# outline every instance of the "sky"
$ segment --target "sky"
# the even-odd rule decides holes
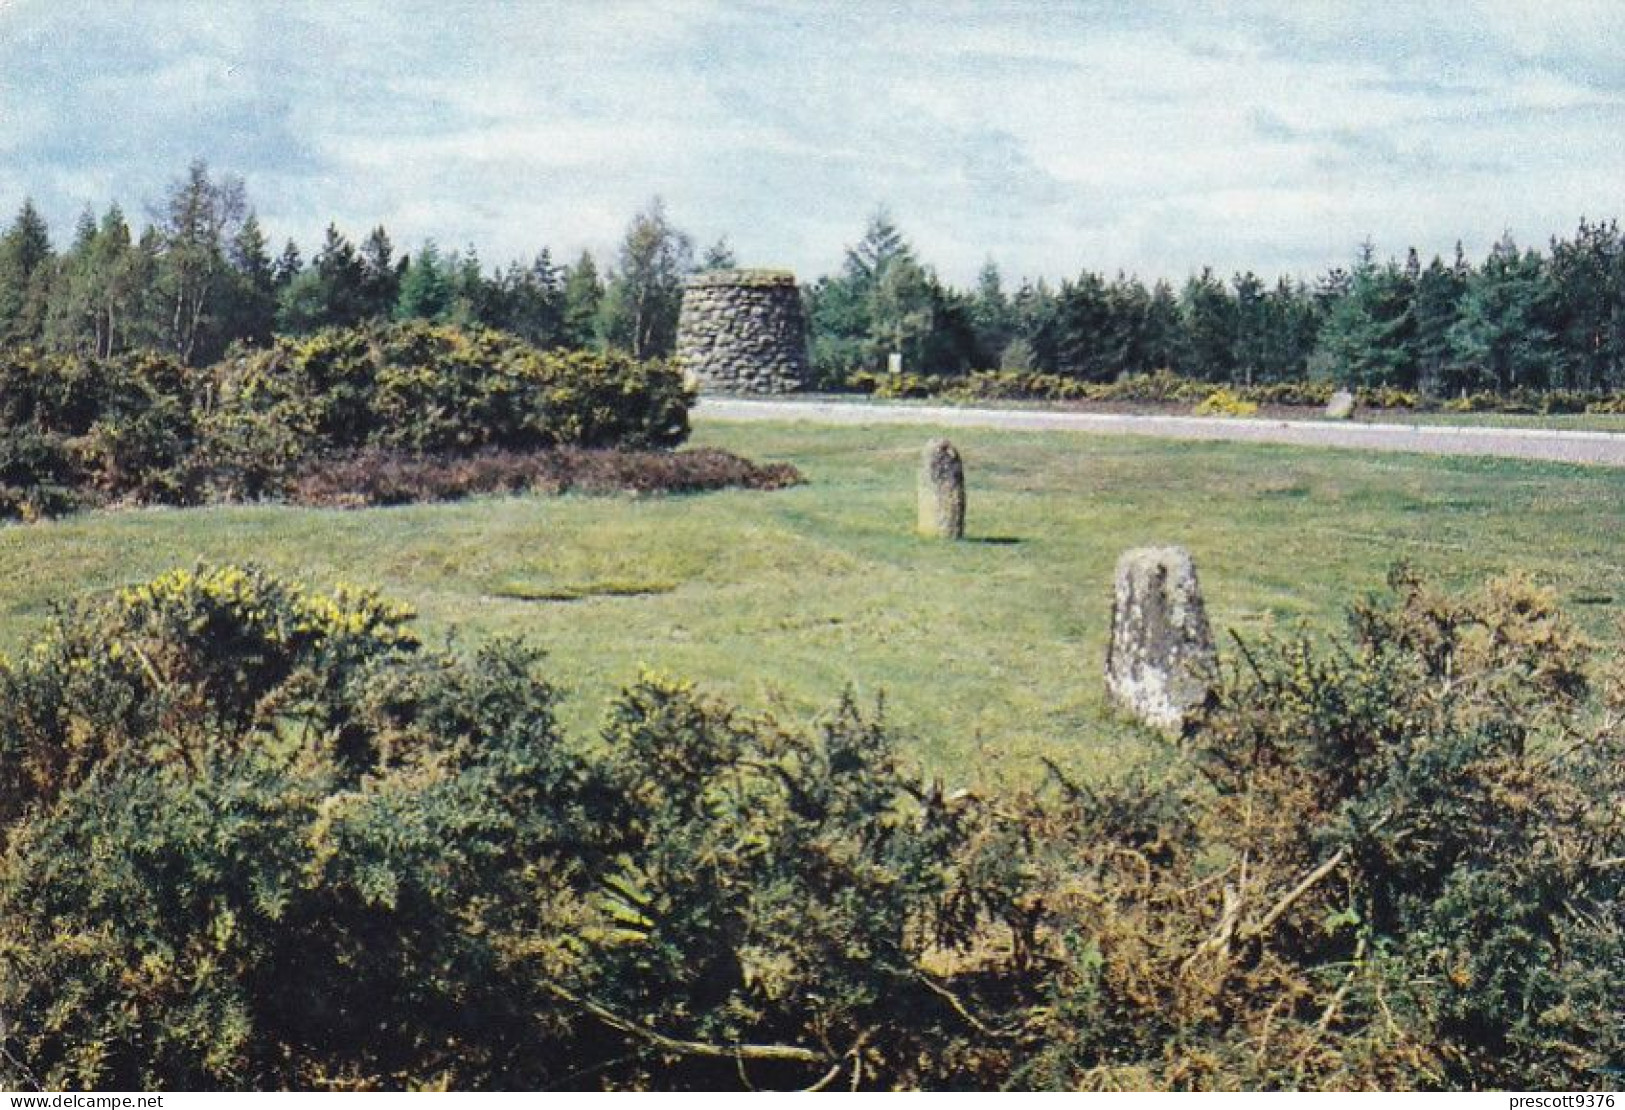
[[[475,248],[488,265],[529,258],[545,245],[560,259],[588,249],[607,263],[630,217],[656,196],[700,248],[725,234],[742,264],[793,268],[805,280],[834,271],[880,206],[946,281],[967,285],[990,258],[1009,280],[1121,271],[1177,281],[1199,267],[1307,277],[1349,261],[1367,238],[1381,255],[1450,253],[1459,239],[1475,259],[1506,231],[1529,246],[1572,232],[1581,218],[1625,217],[1625,28],[1617,1],[1405,3],[920,2],[673,0],[474,3],[469,0],[0,0],[0,218],[31,196],[62,242],[87,203],[99,212],[116,199],[139,222],[195,158],[246,181],[249,198],[276,245],[293,236],[309,256],[330,221],[357,241],[380,222],[400,247]]]

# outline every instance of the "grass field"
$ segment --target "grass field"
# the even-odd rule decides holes
[[[1251,636],[1300,623],[1331,630],[1350,599],[1380,587],[1388,565],[1403,557],[1461,584],[1519,566],[1555,588],[1591,632],[1608,637],[1625,605],[1625,472],[1520,462],[1046,434],[956,430],[970,482],[969,543],[940,545],[912,536],[914,466],[929,429],[701,424],[694,441],[801,466],[809,484],[786,491],[649,499],[576,497],[503,499],[351,512],[268,507],[92,514],[40,525],[0,527],[0,647],[24,644],[54,599],[92,594],[198,560],[253,560],[321,587],[341,580],[374,586],[416,605],[432,638],[456,628],[463,643],[498,634],[525,634],[549,649],[571,726],[595,726],[611,691],[646,667],[688,677],[741,704],[802,720],[829,706],[847,686],[867,701],[885,693],[888,714],[925,766],[955,781],[1027,775],[1042,752],[1085,774],[1147,752],[1147,740],[1107,711],[1100,682],[1114,560],[1125,547],[1182,542],[1195,554],[1216,629]]]

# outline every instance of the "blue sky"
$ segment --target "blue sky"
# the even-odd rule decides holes
[[[7,217],[31,194],[64,240],[79,210],[117,200],[139,218],[194,156],[246,179],[250,198],[276,242],[293,235],[309,254],[329,219],[357,238],[381,221],[405,248],[432,236],[447,248],[473,244],[490,264],[548,247],[568,257],[587,247],[607,259],[630,215],[658,193],[673,220],[703,244],[726,233],[744,264],[790,266],[806,277],[833,270],[880,204],[946,279],[966,283],[989,256],[1010,276],[1071,276],[1084,268],[1180,278],[1199,265],[1305,275],[1348,261],[1366,236],[1386,255],[1411,245],[1448,254],[1459,237],[1476,257],[1505,229],[1531,245],[1572,230],[1580,217],[1625,217],[1625,24],[1616,3],[1235,3],[958,3],[520,2],[0,0],[0,207]]]

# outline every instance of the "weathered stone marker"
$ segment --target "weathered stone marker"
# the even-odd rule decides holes
[[[684,292],[678,325],[677,356],[686,376],[702,390],[729,393],[782,393],[802,388],[809,379],[806,326],[794,275],[784,271],[758,270],[725,270],[701,273],[689,279]]]
[[[1110,642],[1105,671],[1108,693],[1115,702],[1146,723],[1165,730],[1178,731],[1189,712],[1202,703],[1217,676],[1217,658],[1193,562],[1187,550],[1177,547],[1135,549],[1124,553],[1117,563]]]
[[[966,500],[962,460],[958,452],[947,440],[935,439],[926,444],[918,477],[918,509],[917,528],[922,535],[957,540],[963,538]]]
[[[1357,398],[1353,393],[1347,390],[1338,390],[1331,396],[1326,407],[1324,414],[1328,419],[1347,420],[1353,417],[1357,404]]]

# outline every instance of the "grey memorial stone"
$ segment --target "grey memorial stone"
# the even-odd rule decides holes
[[[957,540],[963,538],[966,500],[962,460],[956,449],[947,440],[937,439],[926,444],[918,478],[918,507],[917,528],[922,535]]]
[[[1357,404],[1357,400],[1354,394],[1347,390],[1339,390],[1331,396],[1326,407],[1324,415],[1329,419],[1347,420],[1353,417]]]
[[[1183,547],[1134,549],[1123,554],[1117,563],[1110,643],[1106,663],[1106,684],[1112,700],[1146,723],[1165,730],[1178,731],[1188,714],[1204,701],[1217,676],[1217,658],[1193,562]]]

